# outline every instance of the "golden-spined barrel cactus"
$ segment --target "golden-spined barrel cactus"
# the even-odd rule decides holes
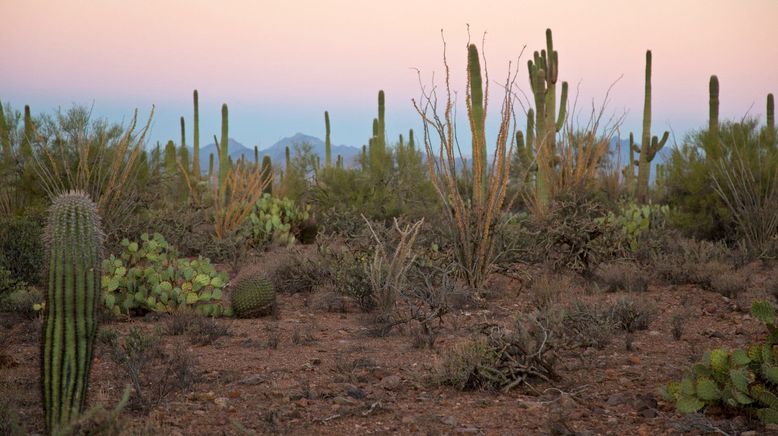
[[[57,197],[50,208],[46,233],[49,259],[49,281],[46,302],[42,350],[42,384],[46,422],[49,432],[56,433],[77,417],[84,407],[93,354],[97,323],[96,310],[100,289],[102,238],[101,226],[95,203],[85,194],[80,192],[68,192]]]
[[[272,284],[265,276],[260,273],[254,273],[237,277],[231,287],[231,303],[234,314],[240,318],[250,318],[263,316],[272,314],[275,309],[276,297],[275,289]]]

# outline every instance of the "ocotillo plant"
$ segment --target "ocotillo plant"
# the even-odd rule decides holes
[[[330,120],[328,111],[325,111],[324,115],[325,117],[325,166],[330,168],[331,164],[331,131]]]
[[[455,141],[452,92],[449,87],[448,65],[444,53],[445,81],[445,106],[442,110],[437,107],[438,98],[423,90],[420,104],[414,98],[413,103],[425,126],[424,143],[431,180],[438,192],[452,237],[457,264],[468,285],[475,289],[481,288],[495,260],[494,231],[501,225],[508,184],[513,140],[510,130],[513,113],[513,96],[510,91],[506,92],[500,111],[500,121],[492,166],[483,165],[485,154],[483,135],[484,117],[487,111],[488,93],[481,93],[481,70],[477,48],[471,44],[467,49],[467,103],[474,171],[473,175],[474,189],[470,193],[459,189],[461,177],[457,170],[461,156],[457,156],[458,145]],[[506,79],[505,89],[509,90],[515,78],[511,75]],[[430,136],[431,132],[438,134],[434,141]]]
[[[228,108],[226,104],[223,104],[221,111],[222,115],[221,132],[221,140],[219,146],[219,185],[220,189],[224,185],[230,166],[229,144],[228,129]]]
[[[711,75],[709,82],[709,124],[705,146],[706,158],[714,160],[718,159],[721,155],[719,132],[719,82],[716,75]]]
[[[640,149],[634,151],[639,152],[637,185],[636,188],[636,198],[638,202],[645,203],[648,198],[648,190],[651,167],[651,163],[659,150],[663,147],[669,136],[669,132],[665,131],[660,141],[657,136],[651,136],[651,85],[652,55],[650,50],[646,51],[645,81],[644,107],[643,118],[642,137]]]
[[[267,181],[264,188],[263,193],[272,194],[273,176],[273,169],[271,159],[269,155],[266,155],[263,157],[261,169],[262,175],[262,179]]]
[[[546,49],[539,52],[534,52],[533,60],[528,61],[529,79],[535,102],[535,153],[537,161],[536,194],[536,201],[541,211],[549,198],[552,173],[556,159],[556,135],[564,125],[566,115],[568,83],[563,80],[558,115],[556,99],[556,86],[558,78],[558,53],[554,50],[551,29],[546,29]]]
[[[46,302],[41,353],[43,402],[48,430],[53,434],[77,417],[83,409],[87,393],[97,327],[96,309],[100,295],[102,236],[101,226],[95,203],[82,193],[74,191],[56,197],[50,209],[46,233],[49,253],[49,282]]]
[[[200,180],[200,157],[199,142],[200,138],[199,129],[199,101],[198,90],[193,90],[193,103],[194,107],[193,122],[193,158],[192,162],[193,166],[192,171],[195,180]]]

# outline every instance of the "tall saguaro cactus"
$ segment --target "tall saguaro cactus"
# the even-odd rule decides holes
[[[193,121],[193,147],[192,172],[195,180],[200,180],[200,156],[199,143],[200,139],[199,124],[199,101],[198,90],[193,90],[193,104],[194,108]]]
[[[221,111],[222,116],[221,127],[221,140],[219,146],[219,173],[218,177],[219,185],[219,190],[223,189],[230,165],[228,126],[228,109],[227,104],[223,104]]]
[[[646,55],[644,104],[642,135],[640,149],[634,151],[639,152],[638,169],[638,175],[636,191],[636,198],[638,202],[645,203],[648,198],[648,189],[651,167],[651,163],[659,150],[663,147],[669,136],[669,132],[665,131],[660,141],[656,136],[651,137],[651,85],[652,55],[650,50],[647,50]]]
[[[328,111],[325,111],[324,115],[325,117],[325,166],[330,167],[332,162],[331,161],[331,131],[330,120]]]
[[[716,75],[711,75],[709,82],[709,123],[708,134],[705,146],[706,158],[715,160],[720,157],[719,119],[719,82]]]
[[[96,310],[100,293],[102,234],[100,221],[95,204],[86,194],[79,192],[69,192],[56,198],[50,208],[46,233],[49,253],[49,281],[45,312],[42,351],[42,384],[46,422],[49,432],[55,433],[74,419],[83,409],[86,399],[97,326]]]
[[[556,134],[563,128],[566,117],[568,86],[567,82],[563,80],[558,113],[556,99],[556,86],[558,79],[558,53],[554,49],[551,29],[546,29],[546,49],[539,52],[534,52],[532,60],[528,61],[529,79],[535,102],[535,144],[537,164],[536,191],[536,196],[540,205],[547,203],[549,196],[549,187],[556,157]]]
[[[484,105],[484,95],[479,54],[475,44],[470,44],[468,48],[467,69],[467,77],[468,85],[467,90],[466,103],[471,130],[472,142],[472,159],[474,198],[476,204],[480,205],[487,189],[486,152],[486,143],[484,126],[486,115]]]
[[[385,148],[386,144],[385,117],[385,94],[383,90],[379,90],[378,99],[378,127],[376,136],[380,147]]]
[[[35,127],[33,122],[29,105],[24,105],[23,130],[23,136],[21,144],[21,154],[26,159],[31,159],[33,155],[33,149],[32,144],[34,140],[35,132]]]
[[[2,150],[2,156],[4,164],[10,164],[13,154],[12,145],[10,139],[10,133],[8,129],[4,114],[4,109],[1,101],[0,103],[0,147]]]
[[[766,111],[766,138],[767,146],[776,146],[776,129],[774,113],[774,97],[772,93],[767,94]]]

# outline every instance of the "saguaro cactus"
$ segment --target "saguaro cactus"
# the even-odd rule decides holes
[[[230,167],[229,142],[228,131],[228,108],[226,104],[223,104],[221,110],[222,114],[221,133],[221,140],[219,146],[219,173],[218,177],[219,183],[219,190],[223,189],[224,184]]]
[[[776,129],[774,113],[774,97],[772,93],[767,95],[766,110],[766,136],[765,140],[768,146],[776,146]]]
[[[199,142],[200,138],[199,129],[199,101],[198,90],[193,90],[193,104],[194,108],[193,121],[194,126],[193,137],[193,155],[192,166],[193,164],[192,172],[195,179],[199,181],[200,175],[200,161]]]
[[[209,155],[209,161],[208,176],[209,181],[213,175],[214,165],[214,155],[215,154],[211,153]]]
[[[663,147],[669,136],[669,132],[665,131],[660,141],[656,136],[651,137],[651,85],[652,55],[650,50],[647,50],[646,55],[644,104],[642,137],[640,149],[634,151],[639,152],[637,188],[636,189],[636,198],[638,202],[646,203],[648,195],[648,189],[651,167],[651,163],[659,150]]]
[[[716,75],[711,75],[709,82],[709,123],[708,134],[705,145],[706,157],[710,159],[718,159],[720,156],[719,119],[719,82]]]
[[[33,149],[32,145],[35,135],[35,127],[31,115],[31,111],[29,105],[25,105],[24,109],[23,128],[23,136],[21,144],[21,154],[26,159],[31,159],[33,155]]]
[[[408,147],[410,151],[411,149],[412,153],[415,149],[415,145],[413,128],[409,130]]]
[[[386,143],[385,118],[385,94],[383,90],[379,90],[378,97],[378,130],[376,135],[380,147],[385,148]]]
[[[546,49],[539,52],[534,52],[532,60],[528,61],[529,79],[535,102],[535,147],[537,160],[536,196],[540,206],[546,204],[549,196],[549,186],[556,156],[556,135],[564,125],[566,114],[568,87],[568,83],[563,80],[558,115],[556,100],[556,86],[558,79],[558,54],[554,49],[551,29],[546,29]]]
[[[49,282],[46,303],[42,350],[42,384],[46,422],[49,432],[54,433],[74,419],[83,409],[87,392],[97,327],[96,307],[100,294],[102,235],[100,221],[95,204],[82,192],[69,192],[56,198],[50,208],[46,233],[49,253]]]
[[[636,166],[635,157],[635,151],[637,147],[634,142],[634,136],[632,132],[630,132],[629,139],[629,159],[623,171],[625,184],[626,189],[629,196],[634,195],[634,191],[635,175],[634,167]]]
[[[263,157],[261,169],[262,173],[262,180],[268,180],[269,178],[269,183],[268,183],[262,193],[272,194],[273,170],[271,159],[269,155],[266,155]]]
[[[325,117],[325,166],[330,168],[331,164],[331,131],[330,120],[328,111],[325,111],[324,115]]]
[[[10,164],[13,154],[12,146],[10,140],[10,133],[6,124],[2,102],[0,102],[0,147],[2,150],[2,155],[4,164]]]
[[[469,120],[471,126],[473,170],[474,196],[475,203],[480,205],[481,201],[484,197],[487,186],[486,179],[487,175],[486,168],[486,143],[484,127],[485,120],[484,101],[484,94],[481,73],[479,53],[475,44],[470,44],[468,48],[467,69],[467,78],[468,82],[466,102]]]

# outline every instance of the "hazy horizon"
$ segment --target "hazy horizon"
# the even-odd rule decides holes
[[[0,100],[17,108],[29,103],[34,114],[78,104],[93,106],[95,115],[118,121],[129,118],[136,107],[143,119],[153,105],[157,106],[150,142],[179,139],[179,116],[187,120],[187,139],[191,143],[192,89],[200,90],[201,143],[206,145],[219,130],[221,102],[230,106],[230,136],[247,146],[266,147],[297,132],[324,137],[323,111],[331,112],[333,143],[360,146],[369,138],[379,88],[387,95],[387,128],[390,139],[422,125],[409,100],[419,96],[418,67],[426,84],[434,71],[439,83],[442,76],[441,27],[445,32],[454,90],[463,90],[468,22],[472,40],[479,42],[486,31],[486,52],[492,89],[490,115],[495,115],[502,96],[496,83],[503,81],[509,60],[515,63],[525,44],[517,84],[529,95],[526,62],[532,51],[544,48],[544,28],[551,27],[560,59],[560,79],[569,81],[573,94],[580,85],[579,107],[588,108],[592,101],[601,102],[609,85],[623,75],[611,93],[610,112],[627,113],[620,133],[638,132],[642,115],[644,50],[653,51],[653,133],[672,128],[679,141],[688,130],[704,126],[707,119],[708,76],[717,74],[721,83],[721,118],[741,118],[745,113],[763,117],[766,94],[778,91],[778,47],[770,38],[771,21],[778,17],[778,1],[763,0],[734,3],[729,1],[560,1],[541,5],[513,0],[488,2],[490,9],[464,1],[430,2],[399,1],[382,6],[380,16],[375,16],[373,3],[355,1],[315,2],[305,1],[259,5],[246,1],[216,2],[172,0],[150,2],[33,0],[0,4],[0,14],[5,18],[0,37],[7,61],[0,65]]]

